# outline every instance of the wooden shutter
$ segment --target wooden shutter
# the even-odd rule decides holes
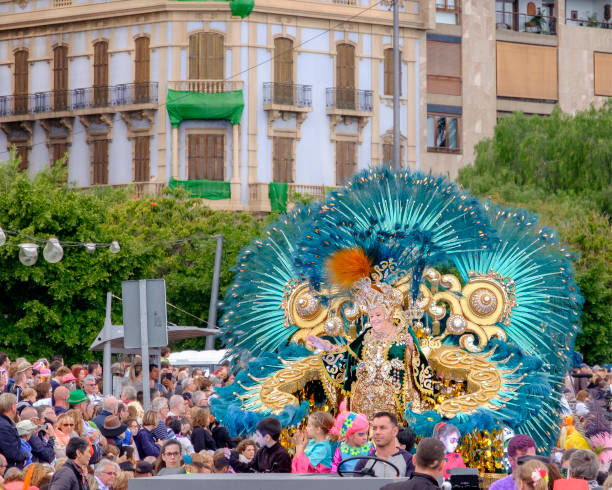
[[[149,37],[140,37],[135,40],[135,102],[137,103],[148,102],[149,98],[150,66],[150,60]]]
[[[223,35],[217,33],[207,32],[201,35],[200,54],[202,62],[201,73],[204,79],[216,80],[220,80],[224,79],[224,39]]]
[[[200,45],[200,38],[203,33],[197,33],[189,36],[189,52],[188,56],[189,60],[189,79],[193,80],[201,78],[199,61],[200,59],[199,49]]]
[[[394,69],[393,48],[388,48],[384,50],[384,95],[393,95],[394,82],[393,77]],[[400,63],[400,96],[401,94],[401,61]],[[400,53],[400,61],[401,59],[401,51]]]
[[[393,162],[394,155],[393,148],[393,142],[391,141],[389,142],[384,142],[383,145],[383,153],[382,164],[386,166],[389,162]]]
[[[294,139],[287,137],[273,137],[273,182],[281,182],[294,183],[293,173],[294,159],[293,153]]]
[[[139,136],[134,138],[134,182],[148,182],[150,178],[150,136]]]
[[[188,135],[188,180],[195,180],[204,179],[211,180],[224,180],[224,168],[225,158],[224,135],[210,134],[204,134],[202,135]]]
[[[274,70],[274,103],[279,104],[290,105],[294,105],[293,88],[293,72],[294,68],[293,61],[293,40],[286,38],[275,38],[275,45]]]
[[[355,88],[355,47],[349,44],[339,44],[337,47],[336,85],[337,94],[336,99],[337,107],[345,109],[355,109],[355,101],[356,97]]]
[[[527,7],[527,15],[530,16],[535,16],[536,14],[536,6],[534,2],[528,2]]]
[[[18,167],[20,171],[23,171],[28,169],[29,163],[28,154],[29,156],[29,150],[28,146],[22,145],[17,145],[16,148],[17,154],[19,158],[20,156],[20,162]]]
[[[67,142],[58,142],[51,145],[51,166],[54,166],[57,162],[57,161],[63,159],[68,149]]]
[[[451,95],[461,95],[461,43],[456,43],[432,41],[427,41],[427,70],[428,92],[433,93]]]
[[[612,53],[594,52],[594,93],[598,96],[612,96]]]
[[[108,43],[105,41],[99,41],[94,46],[94,106],[101,106],[108,105]]]
[[[93,142],[93,162],[92,185],[101,185],[108,184],[108,140],[97,140]]]
[[[29,83],[28,76],[29,72],[28,51],[26,50],[15,51],[14,82],[14,91],[15,101],[14,110],[15,114],[23,114],[28,112],[28,97]]]
[[[344,185],[349,178],[353,175],[356,169],[356,143],[349,141],[338,141],[336,144],[336,185]]]
[[[67,46],[57,46],[53,51],[54,56],[53,73],[54,77],[53,94],[53,106],[55,110],[67,110],[68,106],[67,102],[68,98],[68,79]]]

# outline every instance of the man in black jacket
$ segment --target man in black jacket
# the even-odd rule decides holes
[[[44,424],[44,429],[33,433],[28,441],[32,449],[32,462],[52,463],[55,458],[54,445],[55,439],[53,425],[46,423],[48,424]],[[25,407],[21,413],[21,420],[29,420],[41,427],[42,420],[38,416],[38,412],[36,408],[32,407]]]
[[[288,453],[278,441],[282,430],[280,422],[272,416],[261,420],[256,427],[256,441],[261,446],[253,459],[250,463],[243,463],[239,461],[239,457],[237,451],[231,451],[230,458],[230,465],[235,471],[241,473],[254,472],[291,473],[291,458]]]
[[[89,464],[90,454],[88,441],[82,438],[75,437],[70,439],[66,447],[66,455],[68,459],[54,474],[49,485],[49,490],[89,490],[87,480],[82,468],[86,468]]]
[[[22,469],[28,455],[21,448],[21,442],[17,430],[13,421],[17,412],[17,399],[16,395],[9,393],[0,394],[0,453],[4,455],[7,461],[7,468],[16,467]]]
[[[415,457],[415,470],[412,474],[409,480],[402,481],[385,485],[379,490],[434,490],[439,489],[438,480],[440,479],[445,463],[445,447],[443,443],[437,439],[433,438],[425,438],[418,445]]]

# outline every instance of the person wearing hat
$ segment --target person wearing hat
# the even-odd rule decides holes
[[[63,376],[61,380],[62,386],[66,387],[71,391],[75,390],[77,386],[76,385],[77,378],[71,373],[70,373],[63,375]]]
[[[21,450],[25,452],[27,456],[25,463],[26,466],[32,463],[32,449],[28,441],[33,433],[37,431],[38,427],[35,423],[30,420],[23,420],[16,424],[17,433],[21,440]]]
[[[67,400],[70,408],[79,411],[82,415],[83,421],[84,433],[91,443],[94,451],[92,458],[91,464],[95,464],[99,459],[102,453],[101,449],[99,445],[100,441],[100,434],[99,427],[94,425],[90,422],[93,411],[93,406],[89,398],[82,389],[76,389],[71,392]]]
[[[21,448],[21,442],[17,430],[13,421],[17,413],[17,400],[15,395],[10,393],[5,393],[0,396],[0,451],[5,457],[7,461],[7,469],[14,467],[23,468],[27,455]]]
[[[121,422],[119,418],[115,415],[108,415],[104,421],[104,425],[100,427],[100,431],[104,437],[106,437],[108,444],[116,446],[121,452],[123,444],[123,437],[120,436],[124,434],[127,428],[127,425]]]

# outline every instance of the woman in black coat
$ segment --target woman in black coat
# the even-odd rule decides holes
[[[202,450],[209,450],[216,451],[217,446],[208,428],[209,422],[209,411],[200,407],[192,417],[192,424],[193,428],[191,436],[191,440],[195,452],[198,452]]]

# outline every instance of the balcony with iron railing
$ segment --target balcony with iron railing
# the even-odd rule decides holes
[[[346,116],[370,116],[373,110],[373,91],[369,90],[360,90],[353,88],[328,88],[326,91],[326,103],[327,113]]]
[[[156,104],[158,100],[158,83],[154,82],[144,83],[123,84],[111,86],[92,87],[14,95],[0,96],[0,118],[17,117],[22,118],[27,115],[38,117],[44,117],[48,115],[54,117],[59,113],[67,112],[80,114],[96,109],[149,104]]]
[[[263,84],[263,98],[264,110],[280,110],[296,112],[306,112],[312,110],[312,86],[308,85],[301,85],[286,83],[278,83],[268,82]]]
[[[507,30],[519,32],[554,35],[557,35],[557,20],[555,16],[547,16],[543,15],[538,11],[535,15],[510,11],[496,11],[496,26],[498,30]]]
[[[191,79],[189,80],[176,80],[168,81],[168,88],[172,90],[183,91],[188,91],[202,93],[221,93],[239,90],[243,89],[243,81],[239,80],[221,80],[199,79]]]

